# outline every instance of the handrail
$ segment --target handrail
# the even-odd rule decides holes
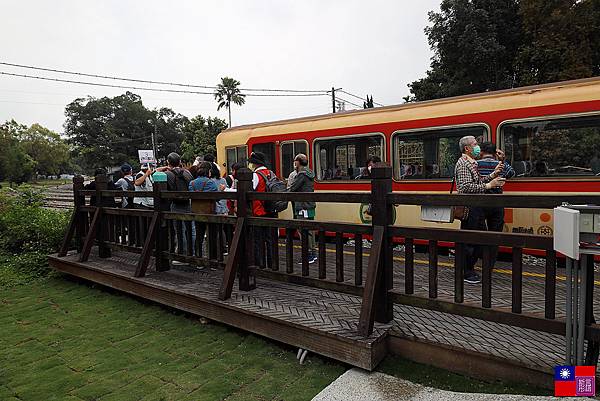
[[[403,205],[451,206],[490,207],[529,208],[552,208],[559,206],[565,202],[573,204],[579,204],[600,203],[600,193],[597,195],[523,195],[501,194],[426,194],[404,193],[393,192],[386,196],[386,204]]]
[[[357,234],[370,234],[374,231],[372,225],[353,224],[349,223],[333,222],[328,221],[326,222],[309,220],[264,218],[260,217],[250,217],[246,219],[248,225],[255,226],[298,229],[319,231],[338,232]]]
[[[248,199],[253,200],[278,200],[298,202],[304,202],[308,201],[317,202],[353,203],[371,203],[371,193],[349,192],[310,192],[306,193],[296,192],[280,192],[276,193],[256,192],[248,192],[247,195]]]
[[[548,250],[553,248],[553,238],[528,234],[495,232],[471,230],[459,230],[448,228],[429,228],[405,226],[388,226],[388,235],[394,237],[408,237],[414,239],[422,239],[481,245],[496,245],[512,247]]]

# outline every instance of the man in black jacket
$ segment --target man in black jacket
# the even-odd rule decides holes
[[[294,166],[297,173],[291,185],[287,190],[290,192],[314,192],[314,183],[315,175],[313,171],[309,169],[307,156],[303,154],[297,154],[294,160]],[[316,203],[311,201],[305,202],[294,202],[293,207],[294,219],[314,220],[315,214]],[[308,262],[312,264],[317,260],[316,246],[314,232],[307,229],[308,243]]]

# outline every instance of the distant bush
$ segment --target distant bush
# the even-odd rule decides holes
[[[22,274],[28,277],[43,276],[48,270],[46,255],[57,251],[60,245],[70,217],[70,212],[56,211],[43,208],[43,194],[32,189],[22,189],[9,194],[0,192],[0,266],[6,274],[8,270],[11,276],[15,274]]]

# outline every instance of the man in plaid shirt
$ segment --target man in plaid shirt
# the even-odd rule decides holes
[[[496,168],[490,175],[482,177],[478,170],[478,165],[476,159],[479,157],[481,150],[474,136],[465,136],[459,140],[459,145],[462,155],[457,162],[455,168],[455,177],[457,190],[459,193],[476,194],[482,194],[491,189],[502,187],[505,181],[500,175],[504,168],[503,163],[499,163]],[[466,262],[465,266],[464,279],[466,283],[480,283],[480,277],[474,270],[475,263],[482,254],[481,246],[469,244],[465,244]],[[461,222],[461,229],[468,230],[486,230],[485,217],[482,208],[474,207],[470,207],[467,218]]]

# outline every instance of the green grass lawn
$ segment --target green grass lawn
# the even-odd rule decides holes
[[[0,289],[0,388],[0,400],[260,400],[309,400],[345,370],[343,365],[312,355],[302,366],[297,363],[293,349],[285,348],[257,337],[216,324],[202,324],[196,319],[116,293],[97,289],[59,277],[36,281],[30,284]]]
[[[202,324],[199,319],[116,292],[54,274],[51,278],[16,280],[0,268],[0,276],[5,276],[4,285],[0,285],[0,400],[280,400],[309,400],[347,369],[345,365],[311,354],[303,366],[295,360],[294,349],[216,323]],[[548,394],[548,391],[517,384],[483,382],[395,357],[388,357],[377,370],[424,385],[455,391],[524,394]]]

